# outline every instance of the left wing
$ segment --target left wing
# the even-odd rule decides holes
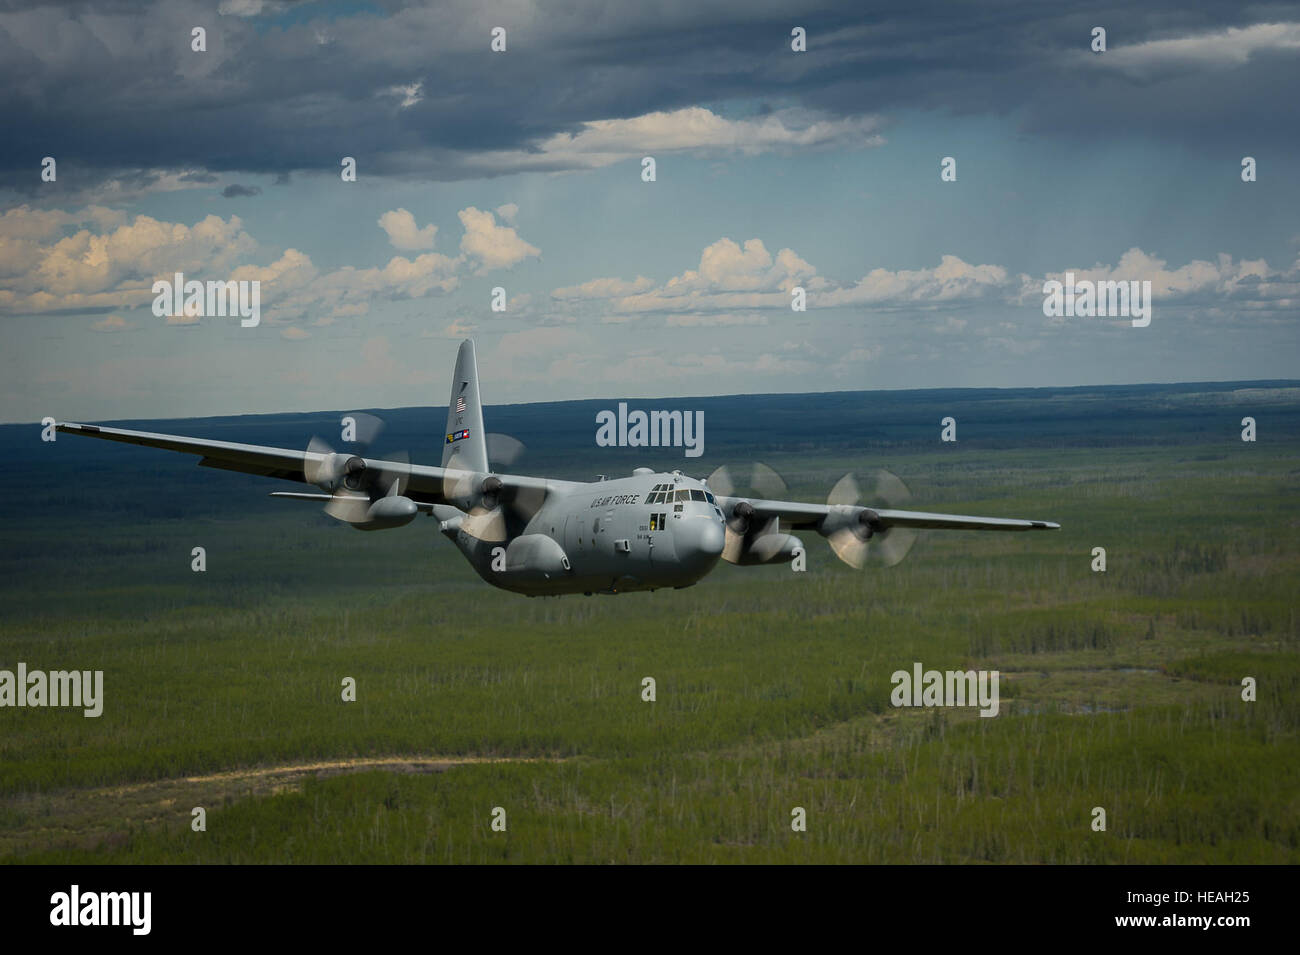
[[[495,481],[494,492],[505,492],[506,497],[526,496],[538,506],[551,491],[573,487],[574,483],[521,475],[491,475],[446,468],[367,458],[352,454],[289,449],[129,430],[94,425],[60,422],[55,429],[61,432],[197,455],[199,465],[316,485],[333,491],[339,480],[330,484],[322,478],[326,475],[335,476],[347,469],[366,474],[367,480],[400,478],[404,486],[403,494],[419,504],[450,504],[467,509],[482,498],[484,483]],[[316,495],[299,499],[316,500]]]
[[[58,432],[88,436],[113,441],[200,455],[199,465],[305,482],[304,463],[312,457],[318,465],[323,456],[295,450],[112,428],[94,425],[62,422],[55,425]]]

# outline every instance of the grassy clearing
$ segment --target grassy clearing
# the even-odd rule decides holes
[[[723,567],[695,589],[611,598],[528,600],[486,589],[426,520],[391,534],[360,535],[292,506],[235,517],[122,519],[94,512],[7,524],[0,598],[0,666],[104,669],[107,705],[97,721],[66,710],[6,710],[0,740],[0,852],[13,861],[394,861],[1295,862],[1299,856],[1297,693],[1300,631],[1293,586],[1300,566],[1294,458],[1284,451],[1222,461],[1216,446],[898,454],[882,462],[909,478],[916,507],[1061,520],[1057,535],[927,535],[899,568],[853,573],[809,534],[810,569]],[[466,765],[431,775],[370,771],[322,779],[298,777],[287,790],[171,784],[186,777],[306,761],[387,757],[542,757],[562,762]],[[919,660],[928,668],[1001,669],[1003,715],[892,709],[889,674]],[[792,496],[815,500],[851,465],[849,453],[770,461],[790,478]],[[145,783],[167,794],[150,802],[110,793]],[[189,832],[189,806],[208,807],[208,832]],[[208,547],[209,572],[190,573],[189,548]],[[1107,574],[1089,571],[1092,546],[1107,547]],[[808,832],[790,832],[791,807],[808,809]],[[1258,702],[1240,701],[1241,677],[1257,677]],[[507,808],[508,832],[489,830],[491,807]],[[641,677],[657,678],[658,702],[640,701]],[[340,701],[342,677],[357,678],[358,702]],[[1096,805],[1108,809],[1108,832],[1088,828]]]

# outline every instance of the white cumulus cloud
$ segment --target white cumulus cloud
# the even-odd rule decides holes
[[[402,208],[386,212],[378,218],[378,224],[387,235],[391,245],[398,250],[407,251],[433,249],[438,226],[431,223],[422,228],[418,228],[413,214]]]
[[[460,245],[462,252],[478,261],[483,271],[499,268],[510,268],[527,258],[540,256],[540,250],[522,239],[514,228],[497,224],[493,212],[480,210],[472,206],[458,212],[458,216],[465,230]]]

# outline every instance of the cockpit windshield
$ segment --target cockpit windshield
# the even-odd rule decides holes
[[[713,495],[706,490],[681,488],[674,489],[672,485],[663,484],[654,486],[647,496],[645,504],[654,504],[672,502],[680,503],[690,501],[706,502],[711,505],[716,505],[716,501]]]

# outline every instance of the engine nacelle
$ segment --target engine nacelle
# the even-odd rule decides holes
[[[351,522],[351,526],[360,530],[376,530],[394,528],[410,523],[418,512],[418,506],[411,500],[403,496],[386,496],[371,503],[361,521]]]
[[[818,533],[825,538],[844,530],[850,530],[863,541],[869,539],[878,531],[879,515],[873,508],[845,505],[832,505],[818,526]]]
[[[328,453],[323,455],[318,464],[304,468],[307,481],[326,491],[333,491],[343,488],[355,491],[361,487],[363,476],[366,470],[364,459],[353,454],[335,453]]]

